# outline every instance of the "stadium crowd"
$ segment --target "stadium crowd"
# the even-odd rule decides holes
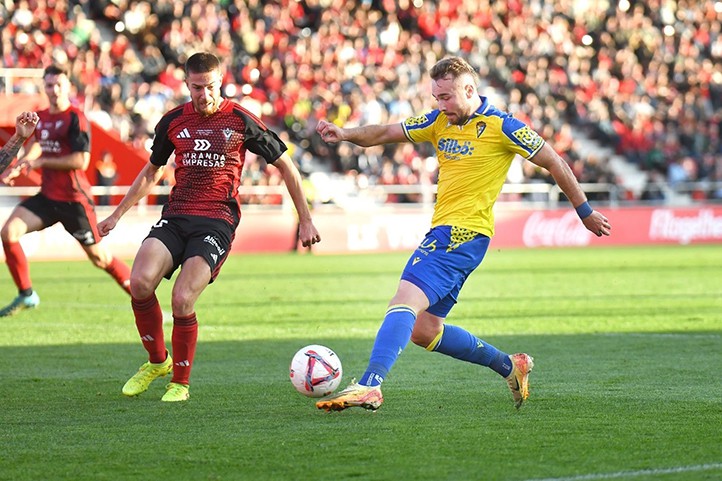
[[[499,107],[510,111],[547,138],[571,165],[580,182],[617,182],[606,154],[581,154],[578,136],[590,137],[647,173],[651,183],[663,181],[672,186],[689,181],[722,182],[722,27],[722,2],[711,0],[586,1],[402,0],[280,0],[271,2],[258,0],[24,0],[0,3],[3,67],[43,67],[53,62],[67,65],[89,119],[118,131],[123,140],[147,147],[157,118],[170,107],[187,100],[182,67],[187,56],[202,49],[216,53],[226,63],[225,96],[238,99],[272,126],[285,129],[291,152],[303,171],[322,169],[356,184],[432,184],[436,170],[431,147],[407,144],[360,149],[345,143],[329,148],[312,133],[318,118],[332,118],[345,125],[394,122],[434,106],[421,104],[430,88],[426,70],[445,55],[459,55],[480,68],[483,92]],[[511,169],[509,182],[548,182],[547,176],[527,162]],[[254,185],[280,183],[255,159],[247,166],[246,183]],[[722,198],[722,189],[699,192],[700,196]],[[414,196],[399,193],[393,201],[414,201]],[[660,191],[650,190],[642,195],[653,200]]]

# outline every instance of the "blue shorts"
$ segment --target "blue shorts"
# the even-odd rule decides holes
[[[487,251],[490,241],[489,237],[466,229],[449,226],[439,226],[431,229],[409,259],[400,278],[418,286],[425,294],[429,301],[428,313],[445,318],[455,304],[461,289],[467,278],[481,263]]]

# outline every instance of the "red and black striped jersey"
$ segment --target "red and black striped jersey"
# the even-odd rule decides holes
[[[65,111],[58,113],[50,113],[49,108],[38,112],[39,120],[34,135],[41,148],[43,157],[61,157],[77,152],[90,152],[90,126],[84,114],[72,105]],[[63,170],[47,168],[43,168],[41,191],[48,198],[56,201],[67,202],[92,202],[92,198],[89,181],[84,170],[79,169],[71,170]]]
[[[251,151],[273,164],[287,149],[286,145],[258,118],[235,102],[223,99],[217,112],[209,116],[204,116],[197,113],[190,102],[173,109],[164,115],[156,126],[150,162],[157,166],[164,166],[175,151],[175,183],[163,211],[163,216],[184,215],[201,216],[225,220],[235,227],[240,219],[240,202],[238,193],[246,152]]]

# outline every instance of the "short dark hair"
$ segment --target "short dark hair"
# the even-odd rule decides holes
[[[66,75],[67,77],[67,70],[59,66],[59,65],[54,64],[47,67],[46,67],[43,74],[43,78],[44,78],[49,75]]]
[[[454,80],[465,74],[471,75],[476,82],[478,82],[478,75],[475,69],[470,64],[460,57],[448,57],[437,62],[430,71],[430,76],[432,79],[437,81],[450,75]]]
[[[220,70],[221,66],[220,60],[214,55],[207,52],[200,52],[194,54],[188,58],[185,64],[185,71],[186,75],[190,73],[203,73],[210,72],[214,70]]]

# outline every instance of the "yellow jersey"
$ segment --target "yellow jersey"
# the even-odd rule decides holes
[[[418,116],[409,118],[401,123],[407,138],[414,143],[431,142],[435,147],[439,165],[437,198],[432,219],[431,227],[446,225],[464,228],[491,237],[494,232],[494,222],[493,207],[500,193],[512,161],[516,153],[529,160],[544,146],[544,140],[523,122],[489,104],[485,97],[481,97],[482,104],[463,126],[450,124],[445,114],[437,110]]]

